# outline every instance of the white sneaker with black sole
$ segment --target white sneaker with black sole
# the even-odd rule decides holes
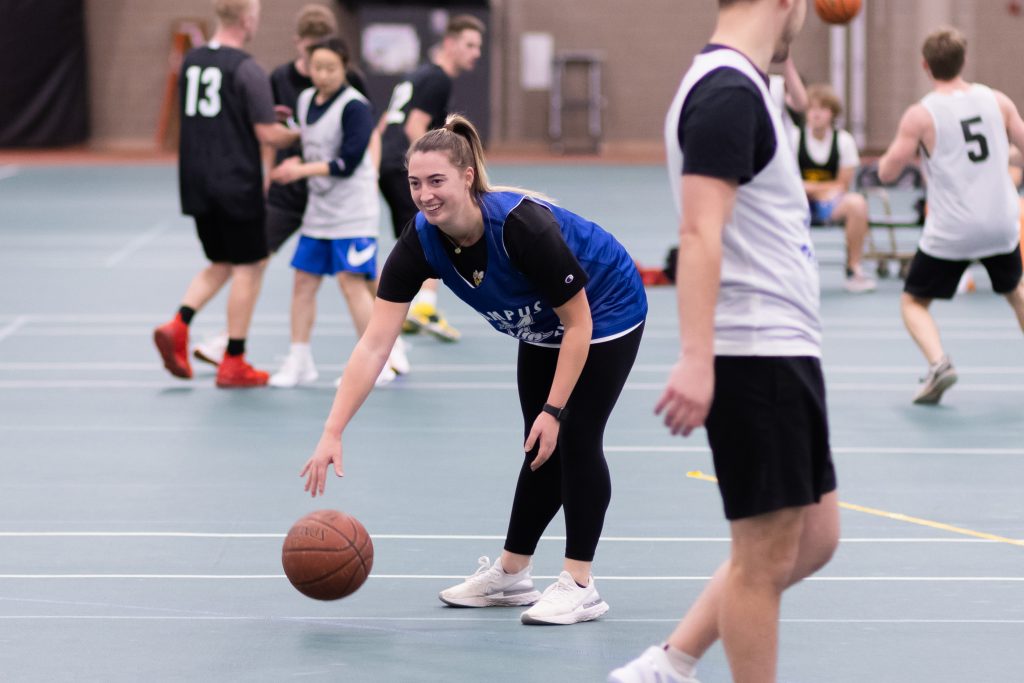
[[[479,557],[477,571],[463,582],[440,592],[439,599],[447,605],[457,607],[527,606],[535,603],[542,595],[535,589],[531,577],[531,565],[514,574],[507,574],[501,566],[500,557],[491,564],[488,557]]]
[[[609,607],[598,594],[592,576],[586,587],[580,587],[567,571],[561,571],[557,581],[544,591],[539,601],[528,610],[522,613],[521,618],[522,623],[540,625],[567,625],[596,619],[607,612]]]

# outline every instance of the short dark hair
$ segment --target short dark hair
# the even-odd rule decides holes
[[[350,59],[350,53],[347,44],[339,37],[331,37],[313,44],[308,49],[308,53],[311,57],[315,51],[321,49],[325,49],[333,52],[338,55],[342,62],[343,66],[347,67]]]
[[[485,25],[482,20],[472,15],[466,14],[461,14],[453,17],[448,21],[445,32],[445,36],[457,36],[466,30],[473,30],[479,32],[481,35],[485,33]]]
[[[750,2],[753,0],[718,0],[719,9],[723,9],[738,4],[742,2]]]
[[[935,80],[948,81],[959,76],[964,66],[967,43],[966,39],[956,28],[946,27],[933,32],[925,40],[922,47],[922,54]]]

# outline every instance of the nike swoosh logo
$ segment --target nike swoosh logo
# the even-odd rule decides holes
[[[370,245],[361,250],[357,250],[354,244],[350,244],[347,254],[347,260],[349,264],[354,267],[360,266],[368,262],[374,256],[376,249],[376,245]]]

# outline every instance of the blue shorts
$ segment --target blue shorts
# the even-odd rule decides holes
[[[301,235],[291,263],[292,268],[317,275],[334,275],[339,272],[348,272],[366,275],[370,279],[376,277],[377,238],[366,237],[339,239],[320,239]]]
[[[828,225],[832,220],[832,215],[834,211],[843,198],[841,194],[828,201],[821,201],[809,200],[812,225]]]

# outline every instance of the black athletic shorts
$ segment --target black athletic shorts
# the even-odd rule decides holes
[[[716,356],[715,361],[715,386],[713,402],[705,423],[727,520],[747,518],[789,507],[804,506],[820,502],[821,496],[836,489],[836,477],[830,453],[824,382],[819,359],[811,357],[774,357]]]
[[[239,265],[254,263],[266,258],[268,254],[265,226],[265,217],[262,213],[256,217],[244,220],[240,220],[218,213],[213,213],[194,217],[199,238],[202,244],[204,252],[208,260],[214,263],[229,263]]]
[[[295,212],[268,204],[266,220],[266,236],[268,252],[272,254],[277,252],[280,248],[301,226],[303,216],[302,212]]]
[[[903,290],[913,296],[926,299],[950,299],[955,295],[957,287],[963,274],[972,261],[968,260],[949,260],[933,257],[918,249],[910,264]],[[1020,243],[1011,252],[978,259],[987,271],[995,293],[1004,294],[1012,292],[1019,284],[1024,274],[1022,264]]]
[[[390,209],[395,239],[399,238],[403,229],[415,216],[418,211],[412,199],[408,179],[408,174],[406,168],[393,168],[387,169],[381,168],[379,180],[379,188]]]

